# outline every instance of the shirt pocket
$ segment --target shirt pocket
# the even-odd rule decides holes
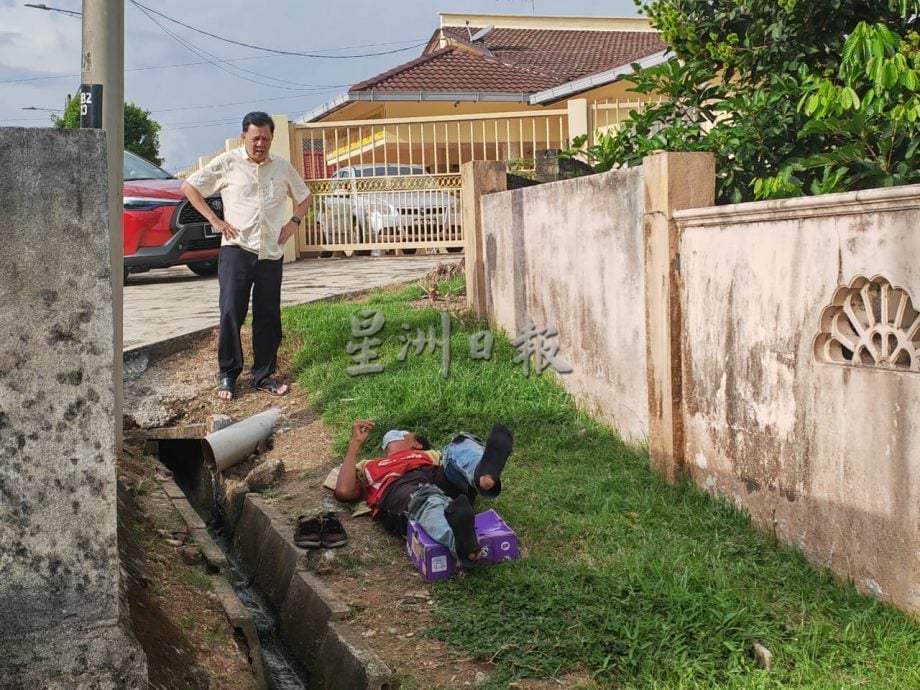
[[[271,204],[275,204],[283,202],[287,196],[287,189],[284,180],[278,176],[270,176],[264,186],[265,202]]]

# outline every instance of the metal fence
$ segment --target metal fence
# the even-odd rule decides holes
[[[338,171],[341,176],[329,179],[307,181],[315,200],[306,220],[303,239],[305,248],[323,253],[338,249],[365,254],[376,251],[399,250],[403,253],[414,253],[418,248],[458,251],[463,247],[462,221],[461,178],[459,174],[428,174],[419,166],[377,164],[349,166]]]
[[[339,250],[366,253],[391,249],[411,253],[419,249],[458,251],[463,248],[460,165],[470,160],[505,160],[511,173],[532,176],[536,151],[565,148],[568,144],[568,110],[553,110],[533,113],[369,120],[292,126],[292,151],[304,153],[295,157],[314,196],[313,207],[307,217],[299,246],[301,251],[329,252]]]
[[[661,98],[654,98],[650,100],[627,100],[611,99],[594,101],[591,105],[592,113],[592,120],[595,132],[610,133],[620,128],[622,123],[627,119],[632,111],[639,111],[665,99]]]

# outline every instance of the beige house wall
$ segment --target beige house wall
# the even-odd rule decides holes
[[[830,323],[826,310],[859,277],[886,281],[908,293],[914,308],[899,313],[901,299],[891,300],[887,311],[870,299],[870,313],[860,315],[864,330],[903,334],[920,343],[916,310],[920,305],[920,186],[675,213],[681,231],[680,252],[681,307],[683,312],[683,416],[686,467],[696,483],[750,511],[757,523],[803,551],[810,560],[854,581],[861,590],[919,612],[920,608],[920,372],[817,361],[815,340]]]
[[[449,117],[476,114],[533,112],[538,115],[541,110],[554,109],[565,106],[554,105],[548,108],[530,106],[525,103],[499,102],[482,103],[460,102],[455,106],[453,102],[445,101],[420,101],[355,102],[323,118],[321,122],[326,123],[368,119],[368,125],[373,124],[375,119],[414,117]]]
[[[642,170],[636,168],[483,196],[481,218],[486,310],[491,320],[514,337],[522,332],[529,318],[538,329],[552,327],[557,329],[558,359],[572,366],[572,372],[558,376],[565,388],[596,416],[615,427],[626,440],[644,441],[648,430],[646,375],[642,218],[644,212]]]

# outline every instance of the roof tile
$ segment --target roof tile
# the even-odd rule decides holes
[[[465,47],[436,49],[413,60],[353,86],[349,91],[496,92],[516,92],[531,93],[555,87],[586,76],[632,63],[666,48],[656,32],[496,28],[473,44],[469,40],[480,28],[444,27],[444,35]]]
[[[349,91],[402,91],[457,92],[518,92],[527,93],[553,87],[559,83],[557,79],[501,62],[493,58],[475,54],[456,48],[444,48],[407,63],[352,87]]]

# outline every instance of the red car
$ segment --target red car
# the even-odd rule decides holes
[[[217,273],[221,236],[187,200],[181,190],[181,181],[154,164],[132,153],[124,151],[124,202],[123,225],[124,253],[124,278],[127,282],[128,274],[184,264],[197,275],[213,275]],[[223,218],[221,196],[206,199],[219,218]]]

